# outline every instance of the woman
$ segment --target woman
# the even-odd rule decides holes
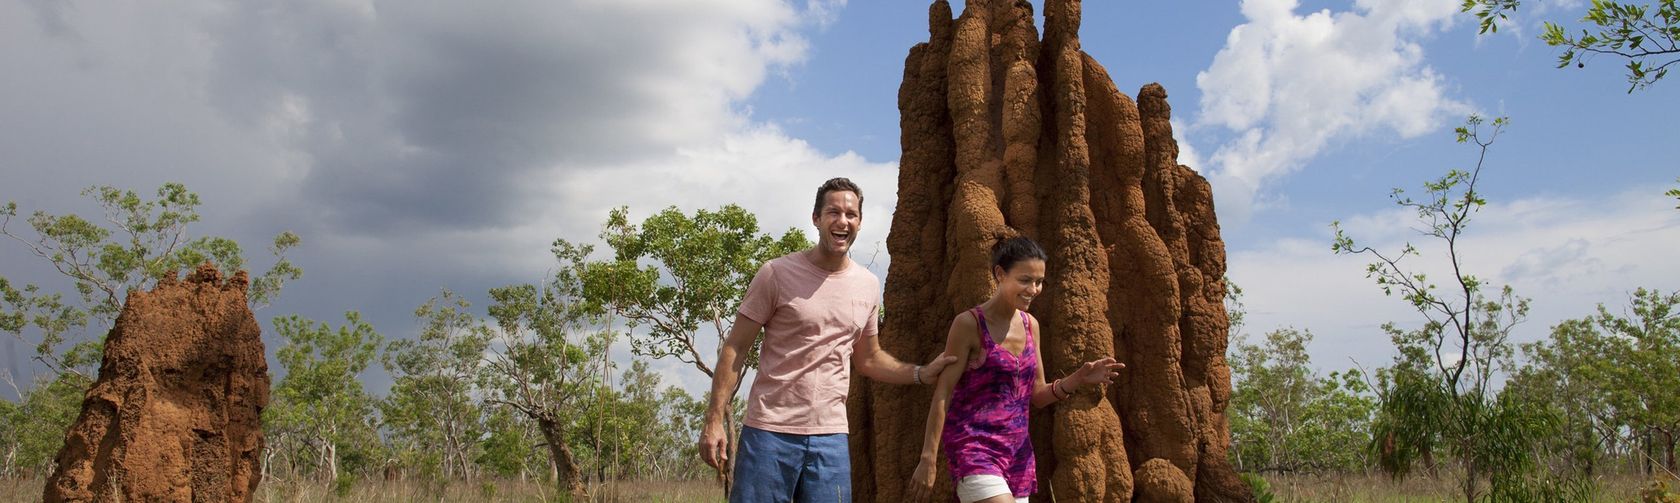
[[[957,355],[967,364],[955,366],[940,375],[928,417],[921,460],[911,480],[912,501],[925,501],[932,487],[939,444],[943,444],[960,503],[1024,503],[1036,489],[1035,461],[1027,426],[1030,407],[1043,407],[1067,397],[1081,387],[1109,382],[1123,366],[1110,357],[1088,362],[1068,377],[1046,384],[1036,340],[1043,335],[1037,320],[1025,311],[1044,285],[1046,254],[1037,244],[1023,236],[1002,241],[993,247],[992,272],[998,287],[986,302],[955,317],[948,333],[946,354]]]

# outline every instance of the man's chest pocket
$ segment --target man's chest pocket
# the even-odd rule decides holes
[[[845,326],[856,332],[862,331],[876,314],[876,303],[872,301],[858,300],[853,300],[847,313],[847,318]]]

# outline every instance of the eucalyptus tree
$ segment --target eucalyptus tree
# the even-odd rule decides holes
[[[385,349],[381,361],[393,380],[390,394],[379,403],[382,422],[401,460],[446,478],[471,478],[476,472],[475,458],[479,440],[485,435],[481,406],[474,396],[483,361],[483,356],[493,336],[492,331],[470,312],[470,303],[448,289],[416,308],[415,315],[423,324],[417,338],[393,340]]]
[[[1375,402],[1359,371],[1335,372],[1323,377],[1313,368],[1306,348],[1314,336],[1308,331],[1286,328],[1268,333],[1258,344],[1240,338],[1233,346],[1231,359],[1234,388],[1230,410],[1235,460],[1241,470],[1251,472],[1355,472],[1367,466],[1363,448],[1369,443],[1371,418],[1375,408]]]
[[[673,358],[691,365],[710,378],[714,371],[708,363],[716,357],[701,352],[704,326],[719,341],[728,334],[745,291],[755,272],[768,260],[812,246],[803,233],[791,228],[778,237],[759,231],[757,217],[732,203],[715,211],[699,210],[691,217],[672,206],[637,224],[631,223],[626,206],[611,211],[601,236],[614,252],[610,260],[588,262],[580,275],[585,296],[596,309],[609,310],[632,328],[630,340],[634,354],[652,358]],[[566,256],[587,257],[594,249],[557,239],[555,253]]]
[[[593,247],[557,240],[554,246],[556,254],[582,264],[579,275],[590,310],[620,318],[629,326],[632,353],[649,358],[672,358],[691,365],[709,378],[715,373],[710,364],[717,356],[701,351],[707,334],[720,343],[732,328],[738,307],[755,272],[771,259],[811,247],[805,234],[791,227],[779,236],[760,232],[756,215],[732,203],[713,211],[701,209],[690,216],[671,206],[636,224],[631,222],[626,206],[612,210],[600,236],[614,252],[609,260],[587,261]],[[732,414],[726,416],[726,434],[734,436],[737,418]],[[745,365],[756,368],[757,342]],[[728,491],[727,472],[721,476]]]
[[[1506,385],[1507,392],[1524,396],[1529,400],[1549,404],[1557,410],[1560,420],[1560,435],[1541,439],[1543,451],[1578,471],[1581,476],[1593,477],[1607,462],[1616,459],[1626,448],[1625,423],[1611,406],[1606,392],[1612,384],[1604,371],[1607,367],[1616,365],[1609,347],[1610,342],[1589,318],[1562,321],[1553,327],[1547,339],[1521,345],[1526,361]]]
[[[276,333],[283,342],[275,356],[286,373],[274,386],[273,400],[264,413],[264,424],[285,432],[298,444],[314,452],[314,459],[310,460],[318,478],[329,482],[338,480],[341,474],[341,451],[345,446],[365,444],[372,435],[374,427],[371,421],[374,401],[363,388],[361,375],[371,364],[384,338],[354,310],[346,313],[346,323],[335,329],[325,322],[317,322],[295,315],[274,318]]]
[[[1617,414],[1632,428],[1645,434],[1645,444],[1656,452],[1646,453],[1647,471],[1660,462],[1672,477],[1680,468],[1676,458],[1676,448],[1680,438],[1680,391],[1680,344],[1680,292],[1667,293],[1639,288],[1631,295],[1629,306],[1631,313],[1619,315],[1611,312],[1601,304],[1591,321],[1606,335],[1610,364],[1594,367],[1610,385],[1601,391]]]
[[[580,287],[576,273],[577,263],[563,263],[558,272],[542,285],[518,284],[489,290],[492,302],[488,312],[498,328],[487,349],[487,355],[480,372],[480,385],[485,393],[484,402],[515,411],[531,421],[541,435],[553,465],[553,478],[562,489],[574,495],[586,494],[582,473],[568,434],[600,382],[598,370],[591,363],[601,360],[610,346],[612,336],[605,321],[595,322],[579,300]]]
[[[1407,331],[1392,323],[1383,326],[1399,353],[1392,367],[1378,371],[1380,404],[1374,425],[1372,446],[1381,466],[1392,474],[1403,475],[1415,461],[1432,456],[1437,445],[1451,453],[1461,467],[1464,500],[1471,503],[1483,495],[1478,483],[1486,477],[1496,498],[1522,497],[1525,491],[1550,489],[1554,484],[1532,482],[1529,477],[1535,464],[1531,441],[1555,431],[1558,420],[1552,410],[1496,393],[1496,373],[1512,365],[1511,331],[1527,317],[1530,300],[1516,295],[1509,285],[1487,294],[1485,281],[1463,268],[1466,250],[1462,240],[1475,213],[1487,203],[1477,189],[1489,149],[1508,123],[1507,118],[1494,119],[1488,132],[1483,130],[1484,119],[1473,115],[1455,132],[1459,143],[1471,143],[1480,149],[1476,164],[1470,171],[1453,169],[1441,178],[1424,183],[1426,198],[1415,200],[1396,187],[1390,195],[1397,206],[1416,212],[1421,234],[1438,242],[1446,256],[1439,266],[1449,272],[1441,285],[1406,259],[1423,255],[1409,241],[1398,250],[1386,251],[1357,243],[1335,222],[1332,250],[1338,254],[1371,256],[1366,272],[1387,295],[1399,295],[1424,318],[1421,327]]]

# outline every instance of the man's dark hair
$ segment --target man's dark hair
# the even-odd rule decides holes
[[[827,194],[833,191],[849,191],[857,195],[861,213],[861,205],[863,201],[863,195],[861,189],[854,183],[848,179],[843,177],[837,177],[828,180],[821,185],[817,191],[812,215],[814,217],[820,214]]]
[[[992,251],[992,264],[1007,271],[1016,263],[1025,260],[1034,259],[1047,262],[1047,254],[1037,243],[1027,237],[1013,237],[994,244]]]

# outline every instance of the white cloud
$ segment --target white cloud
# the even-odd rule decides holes
[[[858,241],[861,251],[876,240],[884,241],[896,199],[896,163],[873,163],[850,151],[834,157],[818,151],[804,141],[786,136],[780,129],[769,124],[726,134],[717,144],[693,149],[682,149],[668,156],[605,169],[562,171],[552,182],[564,204],[556,209],[566,215],[589,216],[596,220],[590,225],[598,225],[613,206],[630,205],[633,217],[644,216],[673,205],[687,211],[735,202],[760,216],[762,229],[779,233],[790,227],[809,232],[811,208],[817,186],[829,178],[843,175],[858,183],[865,193],[864,222]],[[602,191],[602,187],[622,186],[630,191]]]
[[[1222,127],[1230,132],[1230,139],[1208,154],[1209,173],[1216,186],[1222,215],[1240,222],[1267,203],[1266,184],[1298,169],[1336,141],[1386,130],[1406,139],[1434,130],[1445,117],[1466,113],[1471,107],[1448,96],[1445,80],[1424,62],[1421,40],[1450,25],[1459,7],[1454,0],[1358,0],[1353,11],[1333,13],[1328,9],[1300,15],[1295,0],[1243,0],[1240,8],[1247,22],[1232,29],[1223,48],[1196,81],[1203,95],[1193,128]]]
[[[1177,143],[1179,150],[1177,161],[1180,164],[1200,169],[1204,165],[1203,160],[1199,152],[1194,146],[1184,135],[1189,130],[1184,123],[1178,118],[1174,118],[1169,121],[1173,132],[1174,139]]]
[[[1633,288],[1680,289],[1680,264],[1669,259],[1674,249],[1680,249],[1680,211],[1651,187],[1638,187],[1605,201],[1564,197],[1532,197],[1504,203],[1494,202],[1475,215],[1460,245],[1465,270],[1492,284],[1488,293],[1496,293],[1499,285],[1511,284],[1517,294],[1534,299],[1529,319],[1512,337],[1518,343],[1544,338],[1558,321],[1589,315],[1599,302],[1616,311]],[[1414,328],[1422,318],[1399,297],[1385,297],[1372,280],[1365,278],[1365,265],[1375,259],[1369,256],[1331,255],[1328,225],[1256,249],[1231,250],[1230,277],[1244,288],[1248,315],[1246,332],[1257,335],[1285,325],[1311,329],[1317,336],[1312,349],[1316,364],[1325,368],[1346,368],[1351,357],[1368,367],[1386,364],[1392,353],[1390,343],[1377,327],[1390,321]],[[1425,255],[1404,260],[1405,267],[1427,274],[1437,286],[1447,289],[1451,276],[1438,240],[1418,235],[1415,211],[1392,209],[1343,220],[1345,231],[1362,244],[1391,254],[1410,241]]]

